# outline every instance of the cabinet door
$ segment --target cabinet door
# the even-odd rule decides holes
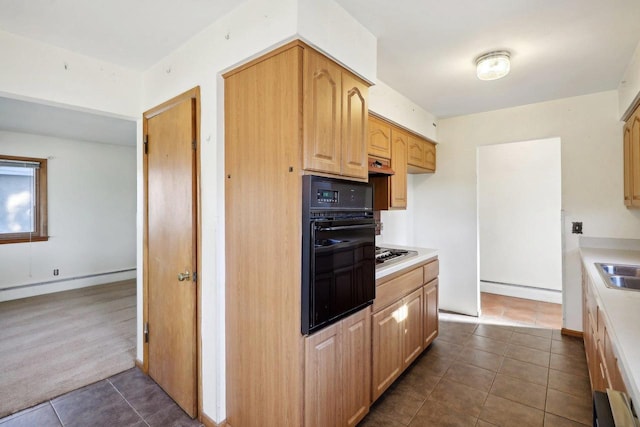
[[[303,106],[304,110],[303,143],[303,169],[335,174],[341,174],[341,140],[342,92],[341,85],[342,71],[339,66],[329,59],[310,49],[304,49],[303,76],[304,83]]]
[[[439,324],[438,315],[438,279],[431,280],[431,282],[424,286],[424,346],[425,348],[437,337]]]
[[[345,176],[367,179],[368,175],[368,159],[367,152],[368,130],[368,105],[367,101],[368,93],[368,87],[358,79],[348,73],[342,72],[342,92],[343,96],[342,111],[342,162],[341,174]]]
[[[416,359],[423,349],[423,289],[421,287],[403,299],[403,303],[402,309],[406,314],[403,313],[404,318],[403,325],[403,365],[405,368]]]
[[[411,165],[422,168],[426,168],[426,141],[420,139],[413,135],[409,135],[408,140],[408,164]]]
[[[403,304],[402,300],[372,315],[372,399],[375,400],[386,390],[401,373],[403,366],[402,350],[403,336],[402,320],[400,310]]]
[[[630,131],[631,129],[630,140],[631,164],[630,163],[631,175],[631,206],[640,206],[640,111],[633,114],[630,124]]]
[[[305,427],[342,426],[342,412],[340,396],[342,392],[343,380],[342,374],[341,333],[340,322],[305,338],[305,399],[304,411]]]
[[[391,183],[391,198],[390,207],[395,208],[406,208],[407,204],[407,161],[408,135],[394,127],[391,132],[392,136],[392,151],[391,166],[395,173],[390,177]]]
[[[391,127],[388,123],[370,115],[369,120],[369,128],[368,151],[369,155],[382,158],[389,159],[391,158]]]
[[[436,168],[436,145],[432,143],[427,141],[425,144],[425,167],[427,170],[435,172]]]
[[[631,200],[632,188],[631,190],[632,180],[631,157],[631,127],[630,122],[625,125],[624,130],[623,136],[624,164],[624,202],[625,206],[631,206],[632,202]]]
[[[368,412],[371,401],[370,397],[371,365],[371,308],[369,307],[345,319],[342,323],[343,342],[342,353],[343,366],[342,370],[344,387],[340,391],[343,398],[343,410],[344,426],[356,426]]]

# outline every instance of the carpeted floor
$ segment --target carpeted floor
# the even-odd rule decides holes
[[[136,338],[136,284],[134,279],[115,283],[0,303],[0,418],[83,386],[104,379],[134,366]]]

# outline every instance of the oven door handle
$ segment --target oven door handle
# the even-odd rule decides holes
[[[319,225],[316,225],[315,230],[320,231],[339,231],[343,230],[366,229],[373,229],[375,228],[375,224],[364,224],[360,225],[344,226],[326,227],[323,227]]]

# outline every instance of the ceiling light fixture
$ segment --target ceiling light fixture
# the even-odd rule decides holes
[[[477,77],[481,80],[495,80],[506,76],[510,70],[510,53],[507,51],[493,51],[479,56],[476,60],[476,67]]]

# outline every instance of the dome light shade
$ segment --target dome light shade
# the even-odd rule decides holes
[[[510,70],[510,53],[507,51],[494,51],[482,55],[476,59],[477,77],[481,80],[495,80],[506,76]]]

